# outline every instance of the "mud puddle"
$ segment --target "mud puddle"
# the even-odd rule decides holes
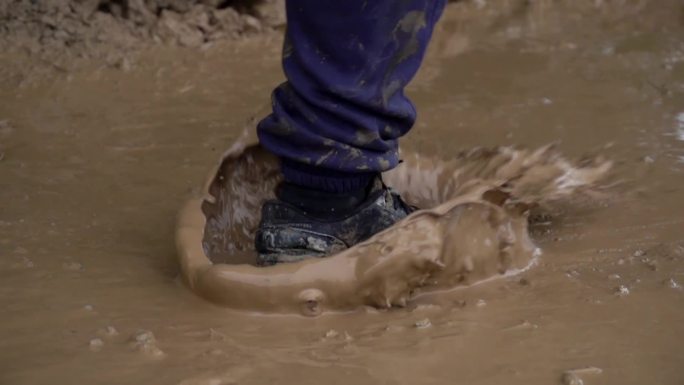
[[[681,198],[684,181],[684,46],[679,1],[598,2],[583,7],[542,0],[524,9],[504,1],[463,3],[448,9],[427,61],[411,90],[420,112],[420,121],[404,145],[446,157],[459,150],[481,145],[520,144],[533,147],[557,140],[562,151],[573,156],[595,151],[617,161],[608,194],[558,208],[534,228],[535,242],[545,251],[536,267],[520,275],[457,291],[421,296],[402,310],[382,311],[371,309],[312,318],[248,314],[218,308],[196,297],[179,283],[173,243],[173,218],[184,199],[203,181],[208,167],[237,135],[257,106],[267,104],[270,88],[280,80],[277,39],[265,38],[222,44],[205,51],[157,48],[147,53],[127,72],[95,67],[32,86],[0,89],[0,306],[0,384],[72,383],[130,384],[401,383],[552,384],[577,376],[587,384],[679,384],[684,377],[682,345],[684,338],[684,205]]]

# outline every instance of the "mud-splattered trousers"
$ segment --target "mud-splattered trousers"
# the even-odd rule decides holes
[[[272,113],[258,124],[258,133],[261,145],[280,157],[285,179],[296,184],[326,191],[343,192],[360,188],[378,173],[395,167],[398,163],[398,139],[409,131],[416,118],[415,107],[404,94],[404,88],[417,72],[436,23],[447,0],[287,0],[286,5],[288,23],[282,62],[287,81],[276,88],[272,95]]]

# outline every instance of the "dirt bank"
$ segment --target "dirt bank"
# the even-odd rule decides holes
[[[75,59],[101,60],[124,69],[129,69],[132,55],[151,44],[167,44],[191,47],[205,47],[217,41],[261,33],[285,26],[284,0],[233,1],[227,0],[58,0],[49,1],[11,0],[0,2],[0,50],[25,52],[65,69],[72,68]]]

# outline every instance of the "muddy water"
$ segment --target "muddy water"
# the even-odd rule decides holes
[[[566,370],[590,367],[600,368],[576,373],[587,384],[681,384],[684,378],[684,201],[684,32],[679,1],[601,1],[567,5],[542,0],[520,8],[514,0],[455,5],[447,11],[426,64],[411,90],[422,119],[404,145],[446,157],[458,150],[479,145],[522,144],[531,147],[558,140],[560,150],[571,155],[597,151],[617,162],[610,188],[603,196],[557,208],[534,229],[535,240],[544,252],[538,266],[518,276],[468,288],[418,298],[405,309],[388,311],[369,310],[311,318],[249,314],[218,308],[192,295],[179,281],[173,246],[173,217],[183,201],[204,179],[205,173],[259,105],[267,103],[269,89],[280,80],[277,56],[280,42],[274,36],[221,45],[200,52],[156,48],[144,54],[128,72],[95,67],[37,82],[7,77],[0,92],[0,286],[0,384],[85,383],[116,384],[411,383],[558,384]],[[0,55],[1,61],[15,64],[25,59]]]

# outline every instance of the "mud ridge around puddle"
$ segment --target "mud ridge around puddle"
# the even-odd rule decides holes
[[[536,266],[518,275],[452,291],[422,294],[401,308],[387,311],[369,307],[311,318],[294,315],[267,315],[224,309],[197,297],[181,281],[175,256],[173,222],[178,208],[202,186],[208,168],[237,137],[256,106],[266,104],[271,88],[282,79],[278,65],[280,41],[270,36],[220,43],[205,51],[157,46],[144,53],[128,72],[95,65],[37,81],[0,89],[0,301],[4,316],[0,322],[0,384],[72,383],[139,384],[387,383],[552,384],[581,380],[586,384],[680,384],[683,373],[684,299],[683,177],[684,49],[680,1],[523,2],[503,1],[459,2],[448,7],[423,68],[409,91],[419,110],[419,123],[402,144],[407,151],[428,153],[444,160],[471,148],[522,145],[533,149],[556,141],[558,150],[572,160],[588,153],[615,161],[603,194],[564,203],[537,217],[530,236],[544,252]],[[17,58],[1,54],[0,60],[16,63]]]

